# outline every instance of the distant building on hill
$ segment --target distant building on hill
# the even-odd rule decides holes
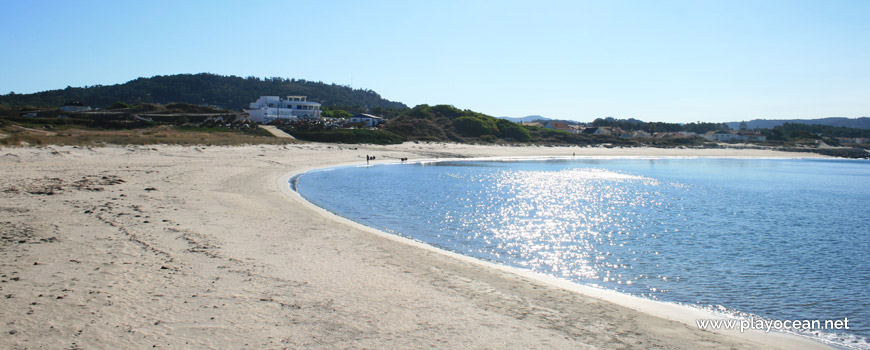
[[[306,96],[289,96],[285,99],[275,96],[261,96],[258,100],[250,104],[250,109],[244,109],[250,116],[252,121],[258,123],[270,123],[281,120],[320,119],[321,104],[314,102],[308,102]]]
[[[724,142],[735,141],[765,141],[766,137],[762,134],[756,131],[741,130],[741,131],[723,130],[711,131],[703,135],[706,139],[713,141],[720,141]]]
[[[841,143],[839,144],[862,144],[867,143],[868,139],[866,138],[846,138],[840,137],[836,139]]]
[[[580,131],[575,128],[572,127],[572,126],[562,122],[559,122],[549,121],[544,124],[543,128],[570,132],[574,133],[578,133]]]
[[[375,127],[385,122],[383,118],[368,114],[358,114],[350,117],[350,124],[358,124],[367,127]]]
[[[723,142],[732,141],[737,141],[742,138],[736,133],[732,133],[731,131],[721,130],[718,131],[712,131],[705,133],[704,137],[712,141],[725,141]]]
[[[582,131],[583,134],[596,135],[610,135],[613,133],[610,129],[602,127],[590,127],[592,128],[587,128]]]
[[[743,140],[750,141],[766,141],[766,136],[765,136],[761,133],[757,131],[751,131],[743,129],[737,133],[741,136]]]

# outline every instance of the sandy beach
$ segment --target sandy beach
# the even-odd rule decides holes
[[[0,318],[0,349],[125,348],[424,348],[693,349],[824,348],[822,344],[778,334],[701,331],[690,322],[702,315],[668,304],[645,301],[565,283],[460,257],[354,224],[312,206],[287,188],[286,181],[293,174],[328,166],[366,162],[366,155],[377,156],[376,162],[394,162],[403,157],[414,159],[527,156],[662,156],[820,157],[814,154],[786,153],[764,150],[522,147],[408,143],[392,146],[305,144],[226,147],[141,146],[0,148],[0,239]]]

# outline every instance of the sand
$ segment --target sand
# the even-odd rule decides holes
[[[225,147],[136,146],[0,148],[0,318],[0,348],[357,348],[501,348],[616,349],[654,348],[693,349],[814,348],[822,345],[795,337],[747,333],[699,331],[690,321],[700,316],[676,306],[616,295],[462,257],[347,222],[306,202],[284,186],[289,175],[320,167],[365,162],[365,155],[375,155],[378,162],[411,159],[502,156],[639,155],[686,156],[811,157],[816,155],[753,150],[625,149],[536,147],[503,147],[410,143],[394,146],[360,146],[313,144]]]

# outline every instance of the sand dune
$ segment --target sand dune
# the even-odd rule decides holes
[[[283,188],[288,174],[331,165],[365,162],[365,155],[376,155],[377,160],[501,156],[639,155],[791,157],[812,155],[754,150],[695,150],[505,147],[405,143],[397,146],[361,146],[310,144],[279,146],[207,147],[148,146],[0,148],[0,245],[0,333],[0,348],[444,348],[590,348],[613,349],[656,348],[812,348],[820,345],[791,337],[701,331],[685,323],[694,316],[629,300],[621,302],[595,292],[446,254],[350,224],[308,204]]]

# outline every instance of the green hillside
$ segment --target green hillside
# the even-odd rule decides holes
[[[390,119],[384,129],[409,141],[443,141],[466,142],[502,143],[572,144],[580,145],[604,143],[621,144],[633,144],[634,142],[612,136],[586,135],[535,127],[524,126],[504,119],[500,119],[480,113],[468,110],[463,110],[447,105],[430,106],[425,104],[416,106],[400,116]]]
[[[296,79],[225,76],[206,73],[199,74],[183,74],[140,78],[121,84],[106,86],[69,87],[59,90],[53,90],[29,94],[14,94],[0,95],[0,105],[17,106],[57,107],[69,101],[80,101],[87,105],[99,108],[105,108],[118,101],[130,104],[145,103],[165,104],[174,103],[184,103],[216,106],[224,109],[239,110],[246,107],[260,96],[279,96],[302,95],[327,107],[337,106],[376,109],[407,109],[403,103],[386,100],[372,90],[355,89],[345,86]]]

